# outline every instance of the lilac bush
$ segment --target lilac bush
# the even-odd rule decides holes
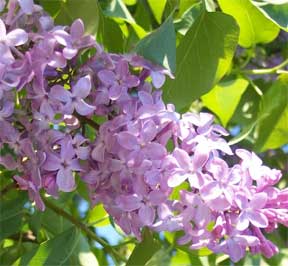
[[[147,227],[155,231],[183,231],[183,236],[177,240],[179,245],[189,244],[192,250],[207,247],[214,252],[228,254],[235,263],[244,257],[248,248],[252,254],[260,253],[269,258],[278,252],[278,248],[265,237],[264,233],[274,231],[280,223],[288,227],[288,188],[281,190],[275,187],[281,177],[281,171],[264,166],[261,160],[255,153],[242,149],[233,150],[223,137],[229,135],[225,129],[214,123],[214,117],[208,113],[177,113],[173,104],[163,103],[160,89],[168,75],[171,79],[173,75],[163,68],[155,65],[136,54],[114,54],[106,52],[91,35],[85,35],[83,22],[78,18],[71,26],[56,26],[40,6],[34,5],[32,1],[13,1],[8,2],[7,11],[0,17],[0,148],[7,147],[8,153],[0,157],[0,162],[5,168],[18,172],[13,177],[21,190],[27,190],[31,201],[35,202],[37,208],[44,211],[45,205],[42,199],[45,193],[55,198],[62,192],[69,192],[76,189],[76,178],[80,178],[87,185],[92,206],[100,202],[126,234],[133,234],[140,240],[142,227]],[[186,184],[189,189],[180,189],[178,199],[171,198],[173,188]],[[97,51],[82,64],[81,57],[88,49]],[[94,132],[92,140],[84,133],[87,126]],[[96,117],[106,118],[103,124],[96,123]],[[5,7],[0,0],[0,8]]]

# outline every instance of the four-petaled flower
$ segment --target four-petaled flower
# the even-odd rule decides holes
[[[101,81],[105,85],[109,87],[109,96],[111,100],[115,100],[119,99],[121,95],[125,94],[129,88],[137,87],[135,86],[139,85],[139,79],[135,76],[130,74],[129,69],[128,63],[126,61],[122,60],[117,64],[115,69],[114,71],[108,70],[101,70],[98,74],[98,76]]]
[[[75,158],[75,152],[72,145],[71,141],[67,140],[63,140],[61,147],[60,157],[54,153],[48,153],[46,161],[43,165],[43,169],[50,171],[57,171],[56,182],[58,186],[59,190],[67,192],[71,191],[75,189],[75,177],[72,171],[83,171],[83,170],[79,163],[78,159]]]
[[[250,223],[257,227],[262,228],[266,228],[268,225],[268,221],[267,217],[263,214],[262,210],[265,206],[267,202],[267,194],[263,192],[253,195],[253,196],[250,200],[245,196],[241,194],[239,194],[235,196],[235,200],[237,205],[241,211],[237,222],[236,227],[239,231],[242,231],[248,228],[249,224]]]
[[[88,75],[79,79],[76,84],[72,87],[71,91],[67,90],[63,87],[59,85],[56,85],[52,87],[50,93],[51,97],[65,103],[65,105],[63,111],[66,114],[72,114],[76,109],[76,112],[83,116],[89,115],[92,114],[95,109],[95,107],[86,103],[84,100],[89,94],[91,89],[91,79],[89,75]]]

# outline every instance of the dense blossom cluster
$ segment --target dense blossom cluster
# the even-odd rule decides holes
[[[40,193],[44,192],[57,198],[59,191],[69,192],[76,188],[75,178],[79,178],[87,184],[92,204],[103,203],[106,209],[126,234],[132,233],[140,238],[142,227],[147,226],[156,231],[183,231],[185,235],[177,240],[180,245],[189,244],[191,249],[207,247],[213,251],[229,254],[233,261],[241,260],[248,248],[253,253],[261,253],[270,258],[278,251],[276,246],[263,236],[263,231],[270,232],[277,228],[278,222],[288,227],[288,189],[280,190],[273,186],[281,179],[281,172],[262,165],[262,161],[252,152],[240,149],[233,152],[222,136],[228,135],[225,129],[213,123],[213,116],[207,113],[186,113],[182,115],[176,112],[172,104],[167,105],[162,101],[160,88],[169,74],[166,70],[156,66],[136,55],[120,55],[107,53],[96,43],[93,37],[85,35],[82,21],[78,19],[70,26],[53,26],[53,21],[42,9],[31,1],[10,0],[5,8],[5,1],[0,1],[0,9],[7,8],[8,12],[3,12],[0,21],[0,148],[6,152],[0,159],[1,164],[16,173],[13,177],[21,189],[28,191],[30,198],[41,211],[45,209]],[[83,64],[83,55],[90,51],[95,51]],[[181,186],[178,197],[172,194],[173,188]],[[100,116],[106,121],[101,124],[96,122]]]

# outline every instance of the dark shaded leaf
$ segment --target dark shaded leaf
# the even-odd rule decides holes
[[[101,15],[100,19],[100,23],[99,30],[97,37],[98,41],[110,52],[123,52],[124,46],[124,36],[118,24],[111,18],[104,16],[106,15]]]
[[[165,266],[169,265],[170,261],[171,261],[170,250],[169,248],[164,248],[162,247],[161,249],[157,251],[145,265],[146,266]]]
[[[153,238],[153,234],[147,229],[144,229],[142,242],[137,245],[130,256],[126,266],[136,266],[134,265],[140,266],[145,265],[150,258],[161,248],[161,244],[156,240]]]
[[[136,46],[135,51],[139,54],[155,63],[163,66],[172,72],[176,71],[175,70],[176,52],[176,39],[174,27],[171,15],[160,27],[150,34],[141,40]]]
[[[258,136],[257,140],[255,144],[255,149],[258,151],[264,151],[268,149],[274,149],[280,147],[286,143],[287,143],[288,137],[288,90],[287,92],[288,84],[288,74],[282,74],[278,79],[270,88],[264,95],[263,98],[260,111],[258,115],[258,119],[262,119],[259,125],[258,132]]]
[[[67,0],[65,1],[60,1],[60,9],[57,13],[55,17],[55,23],[62,25],[71,25],[72,22],[80,17],[82,19],[85,25],[85,32],[96,36],[98,28],[99,20],[99,9],[97,0],[81,0],[81,5],[79,0]],[[54,3],[58,5],[58,1],[45,0],[45,2],[48,2],[47,5],[50,5],[52,9]]]
[[[10,200],[6,200],[2,199],[0,201],[0,240],[4,239],[4,238],[16,233],[20,230],[22,224],[22,220],[24,212],[24,205],[26,201],[27,203],[27,197],[26,193],[24,193],[18,192],[18,193],[17,197]]]
[[[43,243],[37,248],[23,255],[19,261],[17,265],[23,266],[26,265],[41,265],[45,266],[58,265],[71,265],[69,261],[73,255],[75,255],[80,239],[80,234],[79,230],[73,227],[68,230],[58,235],[54,238]]]

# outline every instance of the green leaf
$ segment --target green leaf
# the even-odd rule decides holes
[[[55,20],[55,24],[65,25],[69,25],[76,19],[80,18],[84,21],[85,29],[86,33],[93,34],[91,35],[96,35],[98,29],[99,19],[99,9],[97,0],[81,0],[81,4],[79,4],[79,0],[67,0],[65,1],[60,1],[61,6],[60,11],[56,13]],[[54,2],[58,4],[59,1],[52,1],[53,3],[46,3],[49,5],[54,5]],[[46,2],[52,2],[49,0],[43,0]]]
[[[149,31],[152,29],[151,20],[150,16],[149,9],[144,1],[139,1],[137,5],[136,11],[135,12],[134,17],[138,25],[139,25],[145,29],[145,30]]]
[[[132,38],[136,38],[136,42],[147,34],[145,30],[141,26],[137,24],[127,8],[122,2],[123,1],[114,0],[107,5],[100,9],[100,16],[98,40],[109,52],[119,53],[123,53],[129,45],[129,40]],[[128,22],[133,30],[131,33],[127,25]]]
[[[156,240],[153,237],[153,233],[152,233],[146,228],[145,227],[143,234],[143,238],[142,242],[137,245],[130,256],[126,266],[136,266],[134,265],[140,266],[145,265],[150,258],[161,248],[161,244]]]
[[[136,4],[137,2],[137,0],[123,0],[125,4],[126,5],[131,6]]]
[[[204,0],[206,10],[209,12],[214,12],[216,9],[216,3],[215,5],[214,0]]]
[[[177,55],[175,80],[167,80],[164,86],[164,99],[175,104],[178,110],[190,104],[196,99],[210,90],[222,78],[229,68],[237,44],[239,29],[234,19],[228,15],[218,12],[211,13],[204,11],[195,21],[190,29],[186,34],[177,48]]]
[[[267,85],[267,83],[263,84],[262,80],[253,80],[254,86],[250,83],[248,87],[245,92],[244,92],[238,105],[235,112],[230,120],[230,122],[234,124],[234,125],[238,125],[244,129],[250,128],[251,125],[257,120],[257,116],[259,109],[259,104],[261,99],[261,95],[255,91],[255,86],[262,89],[266,89]]]
[[[189,9],[196,3],[200,3],[202,1],[200,0],[180,0],[179,3],[179,7],[177,11],[177,18],[178,18],[182,17],[185,12]]]
[[[89,243],[88,242],[86,238],[82,235],[80,235],[80,238],[76,248],[71,257],[70,261],[70,265],[89,266],[99,266],[98,261],[94,254],[90,249]]]
[[[286,31],[288,31],[288,4],[287,2],[282,4],[271,4],[267,3],[260,5],[256,3],[258,2],[252,2],[260,11],[274,23],[277,25],[282,29]]]
[[[114,20],[119,28],[121,28],[123,34],[127,36],[128,38],[129,32],[126,23],[129,23],[139,39],[143,38],[147,34],[145,30],[139,25],[135,22],[135,19],[134,19],[125,5],[121,0],[113,0],[105,7],[103,9],[104,19],[106,16],[106,19],[110,18]],[[114,35],[109,28],[106,27],[105,31],[102,31],[102,34],[110,35],[112,35],[110,38],[113,39],[113,35]],[[116,41],[114,37],[115,52],[118,52],[116,51],[117,45],[117,39]],[[114,24],[112,28],[111,22],[110,21],[110,26],[115,32],[116,28]],[[102,25],[103,29],[106,25]],[[117,33],[118,37],[119,40],[119,33]],[[99,24],[102,24],[101,20]],[[102,22],[105,23],[105,21]]]
[[[172,266],[177,265],[186,266],[190,266],[191,264],[190,258],[188,254],[187,253],[182,251],[178,249],[177,249],[175,254],[172,258],[171,260],[171,264],[170,265]]]
[[[4,247],[6,248],[1,248],[0,255],[0,265],[12,265],[21,255],[22,247],[18,245],[12,245],[14,246]]]
[[[189,189],[189,185],[188,182],[183,182],[183,183],[176,187],[174,187],[172,192],[169,197],[169,199],[174,200],[179,200],[180,196],[180,191],[183,190],[184,190],[184,191]]]
[[[188,10],[186,10],[182,17],[179,19],[174,21],[175,30],[182,34],[183,35],[185,35],[192,25],[196,19],[201,13],[202,5],[202,3],[195,3],[195,4],[191,6]]]
[[[68,220],[57,214],[53,211],[47,208],[46,207],[45,213],[44,211],[41,215],[41,225],[50,233],[54,236],[59,234],[71,227],[73,225]]]
[[[39,0],[40,5],[41,5],[48,14],[50,14],[51,17],[55,19],[55,18],[60,11],[61,7],[61,0],[56,0],[52,1],[48,0]]]
[[[97,227],[104,226],[108,225],[110,223],[109,220],[109,216],[105,209],[104,208],[102,204],[97,204],[90,212],[89,210],[88,217],[88,222],[89,224],[97,226]]]
[[[77,185],[77,192],[79,193],[80,197],[81,197],[87,201],[89,201],[89,193],[87,185],[78,175],[76,175]],[[90,131],[93,135],[94,137],[95,135],[95,131]],[[85,133],[87,137],[88,136],[89,138],[89,136],[86,131]]]
[[[125,5],[121,0],[114,0],[110,1],[108,6],[103,10],[103,13],[107,16],[121,18],[126,19],[128,22],[135,23],[135,21],[134,19]]]
[[[176,71],[175,70],[176,52],[176,40],[174,27],[172,17],[171,15],[160,27],[150,34],[141,40],[136,46],[135,51],[139,54],[155,63],[163,66],[172,72]]]
[[[189,254],[190,258],[195,258],[196,256],[196,258],[205,256],[209,256],[210,255],[214,253],[209,249],[206,247],[200,248],[202,249],[195,250],[191,250],[189,247],[189,245],[183,246],[177,245],[177,249],[179,249]],[[176,233],[176,237],[177,239],[177,235]]]
[[[68,230],[58,235],[54,238],[43,243],[38,247],[27,253],[23,255],[19,261],[17,261],[17,265],[21,266],[32,265],[41,265],[45,266],[58,265],[71,265],[69,262],[72,256],[76,254],[76,252],[80,239],[80,232],[74,226]]]
[[[258,115],[258,119],[264,117],[259,124],[258,133],[259,135],[255,144],[255,149],[258,151],[264,151],[268,149],[275,149],[287,143],[288,135],[288,129],[287,125],[288,117],[288,74],[282,74],[278,79],[269,89],[264,95],[261,105],[260,111]]]
[[[38,239],[40,235],[41,224],[42,216],[43,212],[39,211],[36,210],[30,217],[29,222],[28,220],[29,226],[33,233],[36,237]]]
[[[124,36],[118,24],[111,18],[105,16],[105,15],[101,14],[100,18],[100,22],[99,31],[97,37],[98,41],[110,52],[123,52],[124,48]]]
[[[109,264],[107,260],[106,252],[102,249],[98,249],[94,247],[91,247],[91,250],[92,248],[94,254],[96,255],[97,259],[98,262],[100,266],[108,266]]]
[[[226,81],[221,82],[214,87],[209,93],[202,96],[201,98],[205,106],[215,113],[220,119],[222,123],[225,127],[234,113],[243,93],[246,89],[249,83],[246,79],[238,78],[238,79]]]
[[[165,266],[169,265],[171,259],[170,254],[170,249],[168,248],[163,248],[163,247],[155,253],[149,260],[145,265],[146,266]]]
[[[247,125],[241,130],[240,134],[236,136],[229,141],[229,145],[233,145],[238,143],[247,138],[253,130],[257,124],[260,120],[257,120],[253,122],[252,123]]]
[[[167,2],[167,0],[156,0],[158,1],[152,0],[147,0],[147,1],[158,24],[161,24],[162,20],[162,16]]]
[[[258,43],[266,43],[270,42],[276,38],[279,32],[279,28],[272,22],[267,18],[264,15],[259,9],[252,4],[250,0],[219,0],[218,2],[222,10],[226,13],[233,16],[237,22],[240,27],[240,31],[239,44],[244,47],[250,47]]]
[[[28,252],[34,248],[36,248],[38,245],[34,243],[28,242],[24,242],[20,244],[19,242],[11,246],[7,247],[1,248],[0,253],[0,265],[13,265],[13,264],[23,253]]]
[[[22,224],[22,220],[24,212],[24,205],[27,200],[27,197],[25,193],[23,193],[19,192],[16,198],[10,200],[6,200],[2,199],[0,201],[0,240],[4,239],[4,238],[16,233],[20,230]]]
[[[280,248],[279,251],[280,252],[271,258],[267,258],[263,257],[263,260],[267,263],[262,265],[288,265],[288,249],[286,248]],[[285,233],[286,235],[286,230]],[[282,246],[283,247],[285,244]]]

